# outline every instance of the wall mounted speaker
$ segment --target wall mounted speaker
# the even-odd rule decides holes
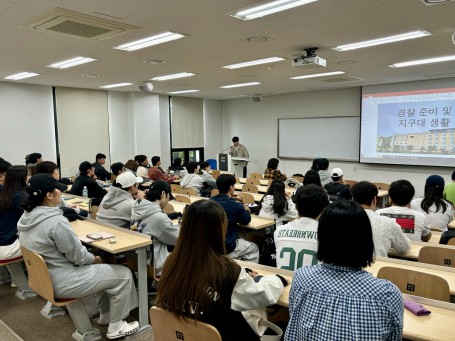
[[[253,102],[261,102],[261,97],[259,96],[253,96],[252,99]]]
[[[139,84],[139,90],[142,92],[151,93],[154,87],[152,82],[144,82]]]

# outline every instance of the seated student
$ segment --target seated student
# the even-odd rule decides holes
[[[455,238],[455,228],[450,228],[452,227],[448,226],[447,230],[442,233],[439,242],[439,244],[448,244],[448,242],[451,238]]]
[[[441,231],[447,231],[447,226],[454,218],[454,209],[452,203],[443,199],[444,179],[438,175],[431,175],[426,180],[424,191],[424,197],[411,200],[411,209],[423,213],[425,216],[426,225],[431,229],[437,229]]]
[[[320,178],[320,179],[322,186],[324,186],[332,181],[331,177],[331,173],[328,170],[329,166],[329,162],[328,159],[324,158],[319,158],[321,159],[317,159],[318,171]]]
[[[28,196],[26,192],[26,185],[30,175],[29,171],[27,167],[18,165],[19,166],[12,166],[6,171],[4,185],[3,189],[0,194],[0,260],[13,259],[21,256],[20,246],[18,236],[17,223],[24,211],[21,205],[26,200]]]
[[[344,182],[343,173],[343,172],[341,168],[334,168],[331,172],[331,176],[332,182],[329,183],[323,186],[329,196],[329,200],[333,201],[338,199],[339,196],[341,191],[350,187]]]
[[[102,198],[108,193],[105,189],[99,186],[95,179],[96,179],[94,168],[89,161],[85,161],[80,164],[79,168],[80,174],[75,180],[69,193],[75,195],[82,196],[83,188],[87,186],[88,194],[88,198]]]
[[[374,211],[376,204],[376,197],[378,194],[378,188],[373,184],[366,181],[362,181],[357,183],[351,188],[354,201],[358,202],[365,210],[370,220],[373,236],[375,256],[388,257],[388,253],[392,248],[398,255],[403,255],[407,253],[411,247],[411,243],[408,237],[403,232],[400,226],[395,220],[385,216],[380,215]]]
[[[455,204],[455,171],[454,171],[451,176],[452,182],[446,185],[445,185],[443,193],[443,198],[449,201],[453,204]]]
[[[237,224],[249,224],[251,220],[251,216],[247,205],[243,203],[243,198],[235,193],[235,185],[236,181],[234,176],[229,174],[222,174],[215,180],[219,191],[219,194],[209,198],[221,205],[226,213],[228,222],[225,240],[226,248],[226,253],[230,258],[243,260],[258,263],[259,261],[259,250],[256,244],[245,240],[238,237]]]
[[[143,178],[148,179],[148,170],[150,167],[148,163],[148,159],[146,155],[136,155],[135,157],[135,161],[137,165],[136,174],[138,177],[142,177]]]
[[[131,271],[126,267],[120,265],[102,264],[102,260],[99,256],[95,256],[87,251],[58,207],[61,200],[61,191],[66,190],[67,186],[60,183],[49,174],[36,174],[29,181],[27,191],[30,196],[23,206],[25,211],[18,223],[21,245],[28,249],[41,255],[46,262],[53,285],[55,296],[59,298],[81,298],[95,293],[99,307],[100,315],[98,322],[101,325],[109,324],[108,331],[106,335],[107,339],[114,339],[135,333],[139,328],[139,322],[128,323],[123,320],[138,304],[138,298]]]
[[[96,154],[96,162],[91,165],[95,168],[95,174],[98,179],[104,181],[110,181],[111,174],[105,169],[103,165],[105,164],[106,157],[107,156],[101,153],[97,153],[99,154]]]
[[[204,182],[202,178],[199,174],[200,170],[200,165],[196,162],[188,162],[186,166],[186,168],[188,172],[188,174],[183,177],[179,185],[183,188],[192,188],[196,191],[198,196],[200,196],[200,192],[201,190],[204,186]]]
[[[29,154],[25,157],[25,162],[27,166],[30,164],[35,164],[43,162],[42,155],[41,153],[35,153],[37,152]]]
[[[120,227],[129,229],[131,220],[131,212],[135,199],[143,199],[145,195],[142,191],[138,190],[137,183],[141,183],[142,179],[129,172],[120,174],[110,188],[108,192],[101,201],[96,217],[99,220]]]
[[[321,213],[329,203],[327,194],[322,187],[312,184],[303,187],[297,196],[297,207],[299,218],[284,225],[278,226],[274,234],[274,238],[276,247],[277,267],[282,269],[293,270],[305,266],[309,266],[317,264],[316,253],[317,249],[318,219]]]
[[[60,171],[58,167],[58,165],[51,161],[44,161],[36,165],[36,173],[43,173],[52,175],[57,181],[60,180]],[[67,207],[67,206],[64,199],[62,197],[62,200],[59,206],[60,207]],[[71,208],[75,209],[78,214],[80,210],[78,205],[72,205]]]
[[[124,164],[120,162],[116,162],[111,165],[112,177],[113,182],[118,176],[126,171],[125,165]]]
[[[406,180],[398,180],[391,183],[390,187],[388,192],[392,206],[377,210],[376,213],[395,219],[409,239],[419,241],[427,242],[431,237],[431,232],[425,221],[425,217],[423,213],[412,210],[409,206],[412,199],[415,193],[415,190],[412,184]]]
[[[266,193],[261,200],[259,205],[260,209],[258,215],[261,216],[270,218],[275,219],[276,223],[276,227],[283,225],[283,221],[288,221],[297,218],[298,214],[294,203],[293,202],[289,193],[285,192],[285,183],[280,180],[273,180],[268,189]]]
[[[175,246],[179,235],[180,227],[172,222],[168,216],[163,210],[167,205],[169,201],[174,199],[171,192],[171,189],[168,183],[162,180],[157,180],[152,183],[146,196],[147,200],[138,198],[133,205],[131,218],[137,226],[139,232],[149,235],[153,238],[153,264],[156,274],[160,275],[165,261],[169,254],[167,245]]]
[[[174,159],[170,167],[169,168],[169,172],[175,176],[179,176],[179,178],[183,178],[188,173],[184,167],[182,165],[182,159],[178,157]]]
[[[210,164],[204,161],[200,163],[201,174],[200,175],[203,180],[203,184],[204,186],[201,190],[201,196],[210,198],[212,189],[216,189],[217,188],[216,184],[216,180],[213,177],[211,173],[209,173],[210,169]]]
[[[5,176],[7,171],[12,165],[8,162],[4,160],[0,161],[0,192],[2,191],[5,179]]]
[[[162,180],[171,183],[175,180],[180,178],[177,176],[169,176],[162,170],[160,166],[161,166],[160,156],[153,156],[152,159],[152,167],[148,169],[148,178],[151,180]]]
[[[285,337],[287,341],[304,340],[402,340],[403,316],[403,301],[401,291],[388,280],[378,279],[363,269],[373,262],[374,247],[370,222],[367,215],[358,203],[352,201],[340,200],[328,206],[319,218],[317,259],[323,264],[298,269],[294,274],[289,296],[289,308],[290,318]]]
[[[284,181],[286,181],[286,174],[279,172],[281,171],[276,168],[278,168],[279,160],[276,158],[272,158],[268,160],[267,168],[264,172],[263,177],[264,175],[264,179],[276,179]]]
[[[136,176],[136,171],[138,167],[138,165],[135,160],[129,159],[125,164],[125,171],[133,172]]]
[[[320,187],[322,187],[322,186],[319,174],[313,167],[308,171],[306,172],[304,177],[303,186],[299,187],[295,192],[295,193],[292,198],[293,201],[296,202],[296,197],[301,190],[303,190],[304,186],[311,184],[314,184]]]
[[[259,319],[251,319],[252,315],[244,310],[261,309],[276,303],[288,281],[279,275],[264,275],[257,283],[251,278],[257,274],[250,275],[235,262],[226,256],[224,233],[227,223],[226,215],[220,205],[210,200],[201,200],[192,204],[187,208],[183,217],[180,235],[174,250],[165,263],[158,289],[157,306],[172,312],[176,317],[187,317],[199,320],[212,325],[217,329],[221,336],[222,340],[250,340],[259,341],[266,328],[258,326]]]

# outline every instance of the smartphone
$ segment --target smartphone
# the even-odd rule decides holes
[[[100,235],[95,233],[90,233],[86,235],[86,237],[94,240],[100,240],[104,238]]]

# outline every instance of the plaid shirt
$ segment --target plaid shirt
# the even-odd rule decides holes
[[[290,320],[285,335],[285,340],[291,341],[310,340],[370,340],[402,340],[403,314],[403,305],[402,296],[398,288],[389,281],[375,278],[369,273],[361,269],[335,266],[330,264],[322,264],[309,267],[300,268],[294,274],[289,299]]]
[[[267,168],[264,172],[264,179],[276,179],[286,181],[286,176],[279,171],[281,170]]]

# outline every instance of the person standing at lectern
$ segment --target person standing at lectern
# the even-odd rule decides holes
[[[232,139],[233,145],[230,147],[228,152],[230,156],[237,157],[249,158],[249,155],[248,151],[245,146],[239,143],[239,138],[236,136],[235,135]]]

